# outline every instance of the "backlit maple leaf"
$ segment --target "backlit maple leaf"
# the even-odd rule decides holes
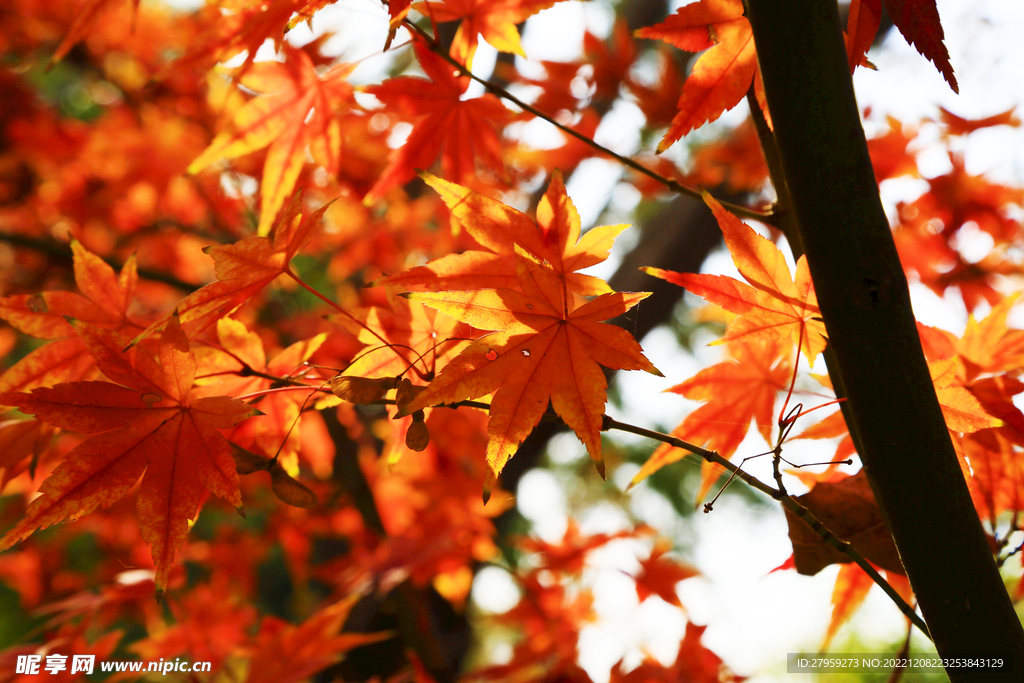
[[[74,21],[60,44],[53,54],[50,61],[51,65],[61,60],[71,49],[77,43],[85,38],[96,23],[103,15],[121,2],[121,0],[85,0],[75,14]],[[133,13],[137,14],[140,0],[131,0]]]
[[[263,342],[257,334],[246,329],[245,324],[230,318],[221,318],[217,323],[217,337],[222,349],[206,349],[198,358],[198,384],[194,391],[197,396],[227,395],[240,396],[271,389],[273,382],[269,379],[248,372],[255,371],[277,377],[288,377],[298,372],[304,363],[323,343],[327,335],[321,334],[298,342],[281,351],[268,361]],[[295,472],[300,448],[300,432],[312,422],[322,427],[322,418],[318,412],[312,411],[300,414],[300,408],[309,395],[302,392],[275,392],[264,396],[258,403],[265,419],[246,422],[236,427],[228,436],[232,442],[244,448],[271,456],[277,455],[286,469]],[[316,474],[329,474],[333,457],[333,442],[327,441],[326,462],[310,461]]]
[[[255,64],[240,79],[241,85],[260,94],[236,110],[227,126],[188,168],[190,173],[196,173],[221,160],[235,158],[269,146],[262,178],[259,235],[267,235],[279,211],[293,192],[300,172],[306,162],[307,149],[311,150],[314,160],[332,174],[338,173],[341,142],[338,113],[353,108],[352,87],[345,79],[352,70],[352,65],[339,64],[321,77],[317,73],[308,55],[302,50],[286,47],[287,62],[268,61]]]
[[[832,598],[833,609],[828,628],[820,649],[821,652],[826,652],[833,638],[844,623],[850,619],[853,614],[861,605],[874,584],[874,580],[857,564],[851,563],[842,565],[839,571],[833,591]]]
[[[409,377],[417,384],[423,383],[421,377],[433,377],[435,370],[448,362],[466,342],[457,331],[458,322],[434,310],[400,297],[390,298],[391,309],[375,306],[355,313],[354,317],[332,316],[331,320],[342,325],[357,336],[357,340],[367,345],[344,371],[344,375],[367,378],[396,378],[404,375]],[[404,437],[413,421],[412,415],[389,420],[392,436],[386,457],[388,463],[393,465],[408,452]],[[332,397],[319,401],[318,408],[333,404]],[[394,406],[387,406],[388,413],[393,418],[397,410]]]
[[[645,267],[645,272],[677,284],[739,316],[729,326],[721,342],[748,337],[759,338],[791,338],[811,363],[824,348],[827,341],[805,257],[799,259],[794,280],[782,254],[774,244],[759,235],[726,210],[706,191],[703,198],[715,215],[734,263],[747,284],[727,276],[681,273]]]
[[[774,405],[778,392],[785,390],[792,376],[792,346],[778,341],[736,340],[727,347],[732,358],[702,370],[697,375],[668,390],[691,399],[705,401],[671,432],[673,436],[717,452],[725,458],[730,458],[747,435],[753,420],[762,439],[768,442],[775,422]],[[652,454],[633,478],[629,487],[636,485],[658,470],[685,457],[689,452],[663,443]],[[704,462],[702,466],[702,483],[696,497],[701,500],[721,473],[721,467]]]
[[[192,49],[172,64],[174,70],[196,69],[204,72],[217,63],[227,61],[244,51],[247,55],[240,69],[243,73],[251,68],[259,48],[268,40],[272,41],[277,51],[287,46],[284,40],[285,32],[301,21],[310,19],[314,12],[328,4],[325,0],[211,0],[198,10],[202,32],[194,38]]]
[[[22,332],[37,338],[55,340],[32,351],[0,376],[0,392],[30,390],[37,387],[87,378],[96,372],[95,363],[65,317],[70,317],[114,330],[138,330],[136,326],[128,321],[127,310],[133,299],[138,279],[135,257],[129,258],[119,275],[106,263],[76,240],[72,240],[75,280],[81,294],[62,291],[46,291],[38,294],[13,296],[0,298],[0,317]]]
[[[467,182],[476,177],[476,158],[500,177],[506,176],[498,130],[511,114],[498,99],[489,94],[470,99],[461,99],[469,83],[468,77],[459,77],[450,64],[416,42],[414,48],[420,64],[431,80],[414,77],[392,78],[379,85],[365,88],[387,107],[413,120],[413,128],[404,144],[392,153],[387,167],[365,198],[366,203],[376,202],[387,192],[414,177],[416,169],[428,169],[440,155],[443,174],[456,182]]]
[[[859,66],[866,62],[866,54],[874,40],[880,25],[881,15],[881,0],[852,0],[850,4],[845,36],[847,55],[851,73]]]
[[[511,207],[460,185],[424,173],[424,180],[439,193],[457,221],[485,250],[473,250],[446,256],[400,274],[383,278],[374,283],[407,287],[424,287],[434,290],[459,289],[518,288],[516,249],[521,249],[552,268],[569,291],[587,296],[609,293],[613,290],[601,279],[577,271],[605,261],[616,236],[628,226],[620,225],[594,227],[582,236],[579,216],[566,191],[560,172],[556,170],[546,191],[538,206],[536,221]]]
[[[140,345],[123,352],[124,340],[114,333],[87,323],[77,322],[74,327],[102,372],[114,382],[73,382],[34,390],[31,394],[10,392],[0,395],[0,404],[14,406],[60,428],[97,435],[78,446],[40,487],[41,495],[30,504],[23,518],[0,541],[0,550],[7,549],[39,529],[66,520],[72,520],[119,500],[145,474],[138,497],[137,513],[143,537],[150,546],[157,571],[156,584],[163,590],[177,549],[181,546],[206,490],[241,508],[236,470],[226,438],[217,430],[230,428],[255,413],[245,402],[225,396],[196,398],[190,396],[197,363],[176,317],[171,319],[160,338],[159,360]]]
[[[640,561],[641,568],[635,577],[638,600],[643,602],[652,595],[656,595],[675,607],[683,607],[675,590],[677,583],[701,574],[695,568],[664,556],[671,548],[671,543],[664,539],[658,539],[648,558]]]
[[[610,683],[676,683],[680,682],[693,683],[741,683],[747,678],[733,673],[716,654],[701,643],[702,636],[707,627],[688,622],[686,626],[685,636],[680,643],[675,662],[668,667],[648,655],[647,660],[632,670],[624,673],[621,660],[610,670]]]
[[[884,0],[885,6],[894,23],[909,43],[934,64],[955,93],[959,92],[958,85],[949,60],[949,53],[944,44],[944,33],[941,25],[935,0]],[[877,0],[872,0],[873,4],[877,4]]]
[[[451,56],[471,70],[473,58],[478,44],[478,35],[482,35],[486,42],[499,51],[517,54],[526,57],[520,43],[520,38],[516,25],[542,10],[552,6],[560,0],[446,0],[439,2],[429,1],[418,3],[413,7],[439,23],[462,20],[453,40],[450,51]]]
[[[271,616],[265,617],[255,638],[254,653],[249,663],[248,683],[290,683],[305,680],[314,673],[339,660],[343,653],[353,648],[394,637],[391,632],[369,633],[355,633],[341,632],[349,613],[358,600],[359,595],[352,595],[320,609],[312,614],[302,624],[295,625]]]
[[[706,122],[714,121],[725,111],[736,105],[746,94],[753,81],[757,100],[770,125],[770,118],[761,81],[751,26],[745,17],[742,0],[703,0],[680,8],[663,22],[637,31],[638,37],[664,40],[685,51],[701,54],[684,83],[678,106],[679,110],[656,151],[662,152],[683,136]]]
[[[212,325],[244,303],[277,278],[288,271],[291,260],[308,240],[330,204],[326,204],[308,214],[301,214],[301,191],[292,197],[292,201],[277,223],[272,236],[248,238],[233,244],[210,246],[203,250],[215,260],[218,280],[195,291],[180,302],[175,310],[182,326],[193,336]],[[169,315],[148,326],[132,343],[137,342],[165,325]]]
[[[557,543],[550,543],[540,539],[525,537],[519,540],[517,545],[526,552],[538,553],[537,567],[556,572],[579,576],[583,573],[587,556],[591,551],[605,546],[615,540],[650,534],[654,530],[643,525],[633,529],[625,530],[610,534],[601,533],[590,535],[584,535],[580,533],[578,521],[570,517],[567,522],[567,527],[563,538]]]
[[[607,384],[601,365],[613,369],[641,369],[660,376],[660,372],[643,355],[639,345],[626,330],[598,322],[620,315],[646,297],[648,293],[607,293],[577,307],[558,273],[519,252],[517,256],[520,290],[492,289],[469,292],[410,293],[406,296],[480,329],[496,331],[473,342],[405,409],[406,414],[430,406],[475,398],[496,392],[491,402],[487,459],[490,468],[485,484],[485,497],[502,468],[539,421],[551,401],[555,411],[583,442],[603,475],[601,433]]]

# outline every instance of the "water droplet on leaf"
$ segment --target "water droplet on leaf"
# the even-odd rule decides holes
[[[498,355],[494,349],[491,349],[484,354],[487,359],[492,361],[497,359]]]
[[[527,349],[523,349],[522,352],[523,356],[528,357],[531,355],[530,350]]]

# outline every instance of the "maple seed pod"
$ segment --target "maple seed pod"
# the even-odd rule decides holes
[[[399,414],[403,413],[406,406],[415,399],[418,394],[425,390],[427,387],[413,385],[408,378],[403,378],[398,384],[396,395],[396,403],[399,409]]]
[[[425,424],[423,411],[417,411],[413,416],[413,421],[406,433],[406,445],[409,449],[419,452],[425,450],[429,443],[429,433]]]
[[[395,384],[395,378],[368,378],[349,376],[336,376],[330,380],[331,390],[336,396],[346,401],[360,405],[378,404],[384,397],[389,389],[394,388]]]
[[[269,469],[273,494],[281,501],[292,506],[308,509],[316,507],[318,503],[317,496],[307,487],[289,475],[279,463],[275,462]]]
[[[271,460],[266,456],[254,453],[233,443],[230,443],[232,457],[234,458],[236,465],[236,470],[239,475],[245,475],[268,469]]]

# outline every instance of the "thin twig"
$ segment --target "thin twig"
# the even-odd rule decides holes
[[[604,430],[614,429],[650,438],[686,450],[726,469],[752,487],[779,501],[786,509],[804,521],[825,541],[834,548],[848,557],[865,571],[872,579],[890,598],[905,616],[926,635],[930,636],[927,626],[923,620],[916,612],[861,554],[848,543],[840,539],[833,533],[805,507],[790,496],[764,483],[727,460],[717,453],[700,447],[673,436],[621,422],[605,416],[604,423]]]
[[[676,181],[666,177],[627,156],[621,155],[601,145],[589,137],[555,120],[552,116],[521,100],[500,85],[476,76],[441,48],[436,40],[421,28],[407,18],[403,24],[421,37],[432,52],[444,59],[459,71],[461,75],[469,77],[495,95],[512,103],[533,115],[550,123],[564,133],[584,143],[605,155],[663,185],[674,192],[691,196],[698,199],[702,198],[700,190],[683,185]],[[760,211],[722,201],[722,205],[737,216],[759,221],[772,226],[776,223],[777,217],[774,211]]]

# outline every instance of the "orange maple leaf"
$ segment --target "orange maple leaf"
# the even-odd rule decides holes
[[[609,683],[672,683],[684,681],[688,683],[742,683],[746,678],[733,673],[716,654],[701,643],[702,636],[707,627],[688,622],[684,637],[680,643],[675,662],[668,668],[649,655],[646,661],[628,672],[623,672],[621,659],[612,669]]]
[[[586,296],[604,294],[613,291],[603,280],[576,271],[605,261],[615,238],[627,225],[597,226],[582,235],[579,216],[566,191],[560,171],[554,170],[550,183],[538,206],[536,222],[513,208],[460,185],[423,173],[424,181],[437,191],[465,231],[487,250],[469,250],[461,254],[449,255],[399,274],[379,279],[373,284],[428,288],[435,291],[451,289],[485,289],[518,288],[516,249],[521,249],[536,259],[547,263],[571,292]]]
[[[54,291],[0,298],[0,317],[22,332],[37,338],[55,340],[32,351],[0,376],[0,391],[27,391],[37,387],[86,378],[96,372],[96,365],[64,316],[115,330],[139,329],[128,321],[126,312],[133,299],[138,279],[135,257],[129,257],[119,275],[106,263],[76,240],[71,240],[75,280],[81,293]]]
[[[962,363],[957,357],[929,363],[929,369],[936,392],[948,429],[954,432],[970,433],[983,429],[1003,426],[1003,422],[987,413],[981,403],[962,383],[964,372]]]
[[[427,0],[413,6],[416,10],[440,23],[462,20],[451,45],[450,54],[455,60],[471,69],[478,42],[478,35],[482,35],[486,42],[499,51],[527,57],[520,44],[520,37],[516,26],[535,14],[556,4],[560,0],[445,0],[441,2]]]
[[[641,567],[640,572],[635,576],[636,588],[638,599],[641,603],[652,595],[656,595],[670,604],[682,608],[681,603],[675,589],[677,584],[686,579],[701,575],[699,571],[688,565],[664,556],[671,548],[671,543],[664,539],[658,539],[648,558],[640,561]]]
[[[217,337],[222,349],[206,349],[198,358],[197,384],[193,394],[199,396],[224,395],[240,396],[271,389],[273,381],[248,372],[255,371],[277,377],[288,377],[297,373],[305,362],[323,343],[327,335],[323,333],[293,344],[268,361],[263,342],[255,332],[250,332],[240,321],[222,317],[217,323]],[[236,427],[229,436],[231,441],[241,447],[271,456],[277,455],[285,468],[294,472],[300,450],[300,429],[309,427],[310,422],[323,424],[319,412],[312,411],[300,414],[300,408],[309,395],[301,392],[273,392],[260,399],[260,408],[266,415],[264,419],[246,422]],[[317,474],[329,474],[333,457],[333,443],[328,441],[329,461],[314,461],[310,463]],[[309,394],[315,393],[316,387],[311,385]]]
[[[761,436],[768,442],[775,422],[774,406],[777,393],[786,389],[792,375],[791,346],[775,340],[760,341],[740,340],[728,344],[731,359],[702,370],[692,378],[668,390],[694,400],[701,400],[706,402],[690,414],[671,433],[679,439],[704,446],[729,459],[747,435],[753,419]],[[633,478],[630,488],[660,469],[687,456],[689,452],[663,443],[652,454]],[[721,473],[721,467],[704,462],[702,472],[702,483],[696,499],[701,500]]]
[[[304,51],[286,46],[287,62],[268,61],[255,64],[240,79],[241,85],[260,94],[235,111],[226,129],[219,133],[206,150],[188,166],[189,173],[196,173],[221,160],[239,157],[269,146],[263,172],[261,192],[262,196],[258,235],[267,235],[276,216],[294,190],[299,174],[306,162],[307,148],[311,151],[314,159],[331,174],[337,174],[342,150],[338,113],[355,107],[352,87],[345,79],[352,70],[352,65],[339,64],[320,77],[315,70],[310,58]]]
[[[422,384],[424,379],[433,377],[437,369],[449,362],[465,344],[465,331],[458,333],[459,322],[422,305],[400,297],[390,297],[391,309],[375,306],[356,313],[353,317],[333,316],[329,319],[342,325],[355,335],[359,341],[367,345],[344,370],[344,376],[368,378],[396,378],[407,376],[416,384]],[[413,422],[413,416],[395,417],[397,407],[387,406],[392,435],[386,454],[388,465],[394,465],[408,452],[405,436]],[[317,408],[333,405],[337,398],[329,397],[318,402]]]
[[[703,192],[704,199],[715,215],[735,265],[749,285],[728,276],[680,273],[652,268],[641,269],[648,273],[679,285],[711,302],[739,315],[730,325],[719,343],[747,337],[758,338],[791,338],[811,363],[825,347],[827,341],[805,257],[801,256],[797,264],[795,279],[791,277],[785,259],[777,247],[723,208],[710,194]]]
[[[173,63],[166,72],[189,70],[206,71],[219,62],[225,62],[243,52],[247,54],[238,72],[243,73],[253,66],[253,62],[260,47],[270,39],[276,51],[288,46],[284,39],[286,32],[302,21],[308,21],[316,11],[329,3],[325,0],[268,0],[264,2],[251,2],[247,0],[212,0],[199,10],[201,33],[194,38],[195,47]]]
[[[506,175],[500,139],[496,128],[510,118],[510,113],[498,99],[489,94],[471,99],[461,99],[470,81],[468,77],[459,77],[449,64],[418,42],[414,46],[419,63],[431,80],[414,77],[395,78],[365,89],[393,111],[400,112],[414,120],[413,128],[404,144],[391,154],[388,165],[363,200],[369,204],[381,199],[387,192],[414,177],[416,169],[428,169],[440,155],[444,175],[458,182],[466,182],[476,177],[476,157],[501,178]]]
[[[863,602],[875,582],[858,564],[850,563],[842,566],[839,571],[832,594],[832,601],[833,609],[827,631],[820,649],[824,653],[841,626],[850,619]]]
[[[550,543],[540,539],[525,537],[518,540],[517,545],[525,551],[535,553],[540,556],[537,562],[538,568],[577,576],[582,575],[587,555],[592,551],[606,545],[615,540],[651,534],[654,530],[644,525],[610,534],[600,533],[586,536],[581,534],[578,523],[574,518],[569,518],[564,536],[559,543]]]
[[[770,126],[771,119],[768,112],[750,24],[745,17],[742,0],[702,0],[680,8],[663,22],[637,31],[637,37],[660,39],[688,52],[702,53],[684,83],[678,106],[679,110],[656,151],[662,152],[683,136],[706,122],[713,122],[725,111],[736,105],[746,94],[753,81],[758,102]]]
[[[66,35],[52,56],[50,62],[51,67],[62,59],[71,49],[77,43],[86,37],[99,19],[107,12],[120,2],[120,0],[85,0],[75,14],[74,20]],[[140,0],[131,0],[133,16],[137,15]]]
[[[175,311],[183,327],[194,336],[229,314],[282,274],[290,273],[289,264],[295,255],[310,238],[330,203],[304,216],[300,214],[301,191],[294,195],[290,204],[279,220],[272,236],[248,238],[233,244],[207,247],[204,251],[215,260],[218,280],[195,291],[180,302]],[[152,324],[131,342],[134,344],[165,325],[170,316],[166,316]]]
[[[338,660],[343,653],[353,648],[394,637],[392,632],[366,633],[354,633],[340,632],[352,608],[358,600],[359,595],[352,595],[320,609],[297,626],[271,616],[265,617],[255,638],[255,654],[250,661],[247,682],[252,683],[291,683],[304,680]]]
[[[220,432],[259,412],[243,402],[226,396],[190,398],[197,363],[176,317],[171,319],[159,340],[159,360],[140,345],[122,353],[125,344],[120,335],[88,323],[75,322],[75,329],[103,373],[116,383],[97,381],[63,383],[50,388],[36,388],[31,394],[10,392],[0,395],[0,404],[15,406],[45,422],[65,429],[96,434],[77,447],[41,486],[41,495],[30,504],[23,518],[0,541],[1,551],[30,536],[35,530],[77,518],[119,500],[145,474],[137,502],[137,512],[143,537],[150,546],[156,567],[156,587],[165,587],[174,556],[187,535],[189,519],[193,519],[207,489],[240,509],[241,500],[235,466],[227,440]]]
[[[487,461],[490,467],[485,482],[485,498],[502,468],[539,421],[551,401],[556,413],[580,437],[603,476],[601,434],[607,385],[601,365],[613,369],[640,369],[662,376],[643,354],[639,345],[626,330],[598,322],[620,315],[649,295],[645,293],[607,293],[577,307],[558,272],[530,258],[521,251],[517,254],[520,290],[491,289],[468,292],[408,293],[408,297],[479,329],[496,331],[473,342],[402,412],[408,414],[425,407],[471,399],[496,392],[491,403],[488,433]]]

